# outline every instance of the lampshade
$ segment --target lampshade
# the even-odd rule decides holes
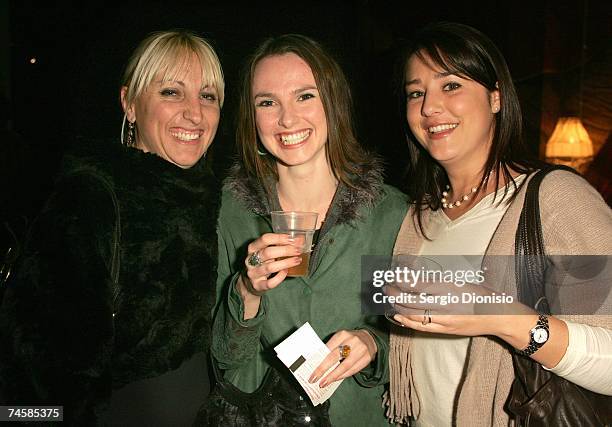
[[[578,117],[560,117],[552,134],[546,145],[545,156],[548,158],[584,158],[593,156],[593,147],[592,142],[586,130]]]

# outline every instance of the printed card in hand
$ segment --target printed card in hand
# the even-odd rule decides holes
[[[321,340],[308,322],[307,322],[299,328],[299,329],[274,348],[278,357],[290,370],[299,383],[306,392],[313,404],[316,406],[326,401],[335,391],[342,381],[337,381],[321,389],[319,383],[321,379],[338,366],[339,362],[333,365],[321,378],[318,382],[312,384],[308,382],[310,376],[323,360],[330,352],[325,343]]]

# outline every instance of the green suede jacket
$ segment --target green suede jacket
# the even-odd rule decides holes
[[[408,208],[406,197],[396,189],[383,184],[379,168],[373,164],[363,166],[363,173],[356,177],[353,189],[341,184],[332,203],[311,261],[309,277],[287,278],[281,285],[263,295],[259,313],[255,318],[243,321],[243,302],[233,286],[244,265],[247,245],[262,234],[272,231],[268,211],[278,208],[278,199],[268,201],[261,187],[241,175],[240,169],[236,167],[224,187],[218,228],[219,240],[219,255],[216,314],[214,319],[212,353],[221,369],[225,370],[225,378],[243,391],[252,392],[259,386],[271,363],[276,365],[274,347],[307,321],[325,342],[338,330],[366,329],[372,333],[378,346],[378,353],[371,365],[352,378],[345,379],[330,400],[330,418],[334,426],[365,426],[388,425],[382,406],[382,397],[388,377],[388,333],[386,321],[378,316],[367,316],[362,313],[360,296],[361,290],[361,255],[391,255],[397,233]]]

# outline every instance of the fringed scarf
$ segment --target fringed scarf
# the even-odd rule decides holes
[[[420,403],[418,393],[414,386],[413,375],[413,368],[410,343],[412,334],[410,330],[404,329],[392,324],[390,338],[390,379],[389,394],[385,396],[384,402],[387,406],[387,417],[392,421],[398,423],[408,423],[411,417],[418,418],[420,411]]]
[[[413,372],[413,364],[411,352],[412,331],[395,325],[391,325],[390,333],[389,356],[390,382],[389,391],[384,398],[384,402],[387,407],[387,416],[392,422],[401,423],[408,423],[410,418],[417,418],[420,413],[420,403],[418,393],[414,385]],[[411,209],[408,213],[399,231],[394,250],[394,254],[415,254],[422,243],[423,236],[416,231],[419,227],[414,223],[413,210]],[[427,214],[423,220],[427,222]]]

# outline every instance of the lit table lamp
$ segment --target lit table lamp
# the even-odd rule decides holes
[[[547,161],[558,164],[564,164],[572,167],[581,172],[585,172],[586,168],[593,157],[593,147],[592,142],[586,130],[578,117],[561,117],[558,121],[554,130],[546,145],[545,156]]]

